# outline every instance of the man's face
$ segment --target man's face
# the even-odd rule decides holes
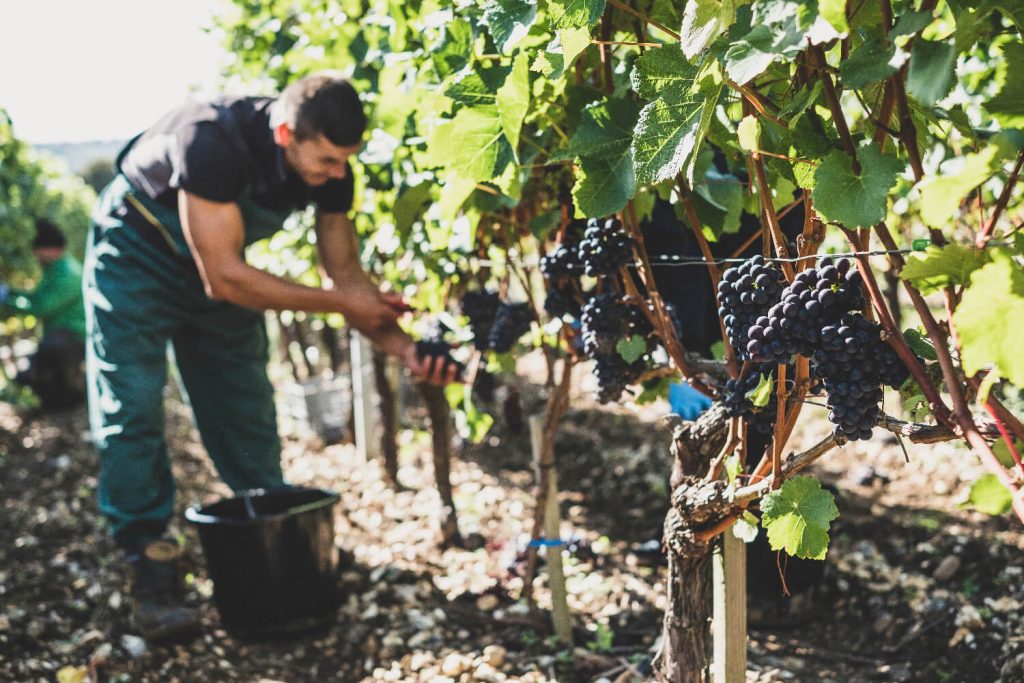
[[[348,158],[359,151],[360,145],[345,147],[334,144],[321,135],[300,141],[291,133],[282,145],[286,162],[290,169],[298,175],[306,185],[313,187],[319,186],[331,179],[343,179],[346,175]]]
[[[45,267],[53,263],[62,257],[64,250],[62,247],[40,247],[35,249],[34,250],[34,254],[41,265]]]

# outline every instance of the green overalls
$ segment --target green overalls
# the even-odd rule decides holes
[[[174,484],[164,431],[163,393],[168,373],[169,343],[204,445],[223,480],[235,491],[281,485],[280,449],[272,387],[267,376],[268,348],[263,312],[208,298],[188,249],[177,213],[134,190],[120,174],[104,189],[93,217],[93,231],[86,257],[83,288],[85,293],[90,421],[100,455],[99,506],[112,525],[116,540],[124,547],[144,542],[161,534],[173,512]],[[245,221],[246,246],[279,230],[289,213],[269,211],[245,199],[238,201]]]

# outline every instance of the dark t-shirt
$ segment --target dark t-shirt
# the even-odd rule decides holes
[[[352,207],[353,183],[351,172],[343,179],[332,179],[317,187],[309,187],[285,165],[282,148],[274,142],[270,119],[271,98],[249,97],[220,97],[206,100],[191,99],[166,115],[153,126],[132,140],[119,156],[118,168],[135,188],[171,208],[177,207],[177,190],[181,189],[208,200],[222,202],[236,201],[246,193],[259,205],[275,210],[301,210],[313,202],[321,212],[346,212]]]

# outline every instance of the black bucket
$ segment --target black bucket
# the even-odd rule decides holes
[[[326,624],[332,620],[340,604],[337,582],[337,551],[334,545],[333,508],[340,498],[336,493],[315,488],[285,487],[280,489],[253,491],[201,507],[191,507],[186,510],[186,519],[197,527],[214,591],[214,601],[225,627],[238,635],[248,637],[268,637],[298,633]]]

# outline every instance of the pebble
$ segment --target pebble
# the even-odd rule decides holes
[[[484,663],[496,669],[500,669],[505,662],[507,654],[507,650],[503,647],[499,645],[489,645],[484,649],[482,657]]]
[[[953,554],[944,558],[931,575],[937,581],[944,582],[950,580],[957,572],[961,565],[961,560]]]
[[[447,656],[443,661],[441,667],[441,671],[443,675],[455,678],[460,676],[471,668],[472,664],[471,660],[464,656],[459,654],[454,653]]]
[[[483,682],[484,683],[496,683],[496,682],[504,679],[505,677],[488,664],[484,663],[477,667],[473,673],[474,680]]]
[[[430,631],[425,630],[416,633],[409,638],[407,642],[408,647],[414,649],[423,647],[432,639],[433,635]]]
[[[486,612],[490,612],[496,609],[500,603],[498,597],[492,594],[486,594],[479,597],[476,602],[476,605],[479,610]]]
[[[133,659],[137,659],[141,657],[146,653],[147,649],[146,641],[142,638],[131,634],[126,634],[121,637],[120,642],[121,646]]]
[[[974,607],[970,605],[965,605],[958,613],[955,621],[956,625],[971,631],[975,631],[984,627],[984,619],[978,610]]]

